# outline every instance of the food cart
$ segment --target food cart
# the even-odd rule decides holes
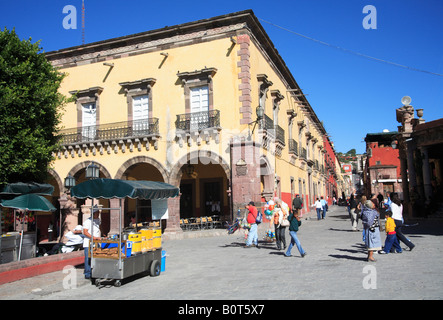
[[[80,199],[88,198],[93,199],[120,199],[119,207],[109,208],[101,208],[101,210],[109,210],[118,211],[119,217],[119,233],[102,240],[90,240],[91,247],[90,254],[91,259],[92,279],[97,286],[106,281],[114,281],[114,286],[120,286],[123,279],[148,271],[151,276],[158,276],[161,271],[161,238],[158,242],[159,229],[143,228],[123,232],[122,227],[122,198],[159,200],[179,196],[179,188],[166,183],[153,181],[136,181],[98,178],[86,181],[76,186],[71,189],[71,196]],[[94,210],[91,204],[91,215]]]

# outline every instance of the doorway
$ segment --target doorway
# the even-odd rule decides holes
[[[195,209],[194,200],[194,196],[195,192],[194,189],[195,183],[191,181],[191,182],[182,181],[180,185],[180,190],[181,194],[180,199],[180,217],[183,218],[189,218],[194,216]]]
[[[209,216],[220,215],[223,207],[221,189],[222,191],[222,179],[210,179],[201,181],[202,185],[202,191],[201,216]]]

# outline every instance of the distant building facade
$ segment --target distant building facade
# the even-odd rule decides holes
[[[364,180],[366,195],[369,196],[372,194],[378,195],[380,192],[384,197],[388,193],[397,192],[401,197],[403,193],[401,172],[400,167],[399,150],[392,147],[392,141],[394,141],[398,132],[382,132],[380,133],[368,133],[365,138],[367,155],[364,173]]]

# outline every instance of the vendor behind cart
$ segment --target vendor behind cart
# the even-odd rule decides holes
[[[84,271],[85,279],[91,279],[91,261],[89,252],[90,248],[89,246],[91,237],[94,240],[101,240],[101,235],[100,226],[101,222],[99,218],[101,211],[96,204],[93,208],[93,220],[91,216],[83,223],[83,229],[84,239],[83,244],[85,260],[84,265]],[[91,236],[91,228],[93,234]]]

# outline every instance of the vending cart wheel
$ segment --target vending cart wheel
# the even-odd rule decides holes
[[[114,285],[116,287],[120,287],[122,283],[121,280],[115,280]]]
[[[152,261],[150,269],[150,276],[153,277],[159,276],[161,272],[161,265],[159,261],[157,260],[153,260],[155,261]]]

